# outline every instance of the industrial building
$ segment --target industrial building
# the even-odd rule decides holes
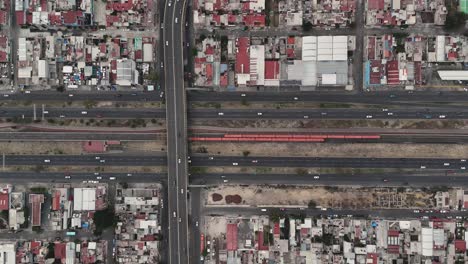
[[[31,224],[33,227],[36,226],[41,226],[41,217],[42,203],[44,203],[44,195],[42,194],[29,194],[29,202],[31,205]]]
[[[74,200],[73,207],[74,211],[92,211],[96,210],[96,189],[94,188],[74,188]]]
[[[333,85],[348,85],[348,65],[347,61],[348,45],[348,36],[307,36],[303,37],[302,50],[302,65],[303,69],[302,80],[302,86]]]

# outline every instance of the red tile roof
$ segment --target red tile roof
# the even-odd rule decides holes
[[[399,235],[399,231],[397,230],[388,230],[388,231],[387,235],[391,237],[398,237]]]
[[[384,0],[368,0],[368,10],[383,10],[384,8]]]
[[[271,80],[275,80],[279,79],[279,77],[280,65],[278,61],[265,61],[265,79]]]
[[[8,210],[9,208],[9,194],[7,193],[0,193],[0,210]]]
[[[101,153],[106,151],[106,147],[104,142],[102,141],[86,141],[82,143],[83,148],[85,152],[94,153]]]
[[[394,61],[388,61],[387,64],[387,84],[391,85],[395,85],[400,83],[399,78],[398,61]]]
[[[238,241],[238,229],[236,224],[228,224],[227,227],[226,241],[227,243],[226,249],[229,251],[233,251],[237,250]]]
[[[52,199],[52,210],[59,210],[60,208],[60,195],[61,195],[60,191],[55,191],[54,195]]]
[[[32,218],[32,226],[40,226],[41,224],[41,208],[42,204],[44,201],[44,195],[42,194],[30,194],[29,197],[29,203],[31,203],[32,213],[31,212]]]
[[[132,9],[133,5],[133,0],[128,0],[128,2],[124,3],[119,3],[117,2],[113,3],[113,7],[112,5],[113,10],[118,11],[127,11],[131,9]]]
[[[80,10],[76,11],[66,11],[62,12],[63,23],[66,24],[78,24],[78,18],[82,17],[83,15],[82,11],[78,11]]]
[[[455,240],[455,248],[456,252],[461,253],[466,251],[466,241],[464,240]]]
[[[243,21],[246,26],[265,26],[265,15],[261,14],[249,14],[243,16]]]
[[[291,45],[295,44],[295,37],[288,37],[287,44],[291,44]]]
[[[0,62],[8,62],[8,54],[6,52],[2,51],[0,51]]]
[[[16,19],[17,25],[22,25],[26,24],[26,19],[24,11],[16,11],[15,16],[16,14]]]
[[[375,253],[369,253],[368,252],[367,257],[366,263],[369,264],[377,264],[378,259],[378,255]]]
[[[387,248],[387,252],[391,254],[398,254],[399,252],[400,246],[396,245],[388,245]]]
[[[268,245],[264,245],[264,233],[263,231],[259,231],[257,234],[258,250],[268,250],[269,248],[269,246]],[[267,233],[266,235],[268,235]]]
[[[4,25],[6,24],[8,15],[7,16],[7,12],[3,10],[0,10],[0,23]]]
[[[54,248],[54,255],[55,259],[64,259],[66,256],[66,244],[64,243],[55,243]]]
[[[49,23],[52,25],[61,25],[62,23],[60,13],[57,14],[53,13],[49,13]]]
[[[1,37],[0,35],[0,47],[5,48],[7,47],[8,38],[6,36],[2,35]]]
[[[250,61],[248,49],[250,45],[248,37],[240,37],[242,38],[238,38],[238,42],[237,47],[238,45],[238,51],[236,55],[236,64],[235,69],[236,67],[236,73],[250,73]]]
[[[207,63],[209,64],[206,64],[206,74],[207,82],[211,82],[213,79],[213,65],[211,63]]]
[[[274,224],[274,228],[273,232],[275,235],[279,235],[280,233],[280,227],[279,222],[275,222]]]

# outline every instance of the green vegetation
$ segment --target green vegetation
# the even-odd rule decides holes
[[[249,156],[250,152],[251,151],[246,150],[242,152],[243,156],[245,157]]]
[[[302,26],[303,31],[307,32],[311,31],[313,26],[311,22],[309,21],[305,21],[304,19]]]
[[[30,190],[31,193],[36,194],[47,194],[48,190],[46,187],[31,187]]]
[[[102,234],[102,231],[115,225],[117,220],[116,216],[114,211],[109,208],[100,211],[96,211],[93,218],[95,225],[96,229],[95,230],[95,234],[98,235]]]
[[[308,204],[308,208],[314,208],[318,205],[317,204],[314,200],[310,200]]]
[[[299,175],[307,175],[308,173],[307,169],[303,168],[297,168],[296,170],[296,174]]]
[[[444,27],[446,30],[450,30],[457,29],[465,25],[465,23],[468,18],[467,14],[465,14],[456,10],[456,7],[450,7],[448,13]]]
[[[205,174],[207,172],[207,168],[205,167],[190,167],[189,170],[191,174]]]
[[[92,100],[87,100],[83,102],[83,104],[86,109],[90,109],[97,106],[97,102]]]

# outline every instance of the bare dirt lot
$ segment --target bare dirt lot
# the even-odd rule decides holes
[[[345,208],[410,208],[429,207],[433,206],[432,193],[419,190],[388,188],[379,188],[349,187],[308,186],[236,186],[224,185],[205,189],[202,195],[206,205],[210,206],[237,205],[231,203],[226,197],[239,195],[243,201],[238,205],[261,206],[297,206]],[[219,198],[219,194],[224,198],[215,202],[214,197]]]
[[[81,142],[36,142],[0,142],[0,148],[3,153],[8,154],[27,155],[38,154],[50,154],[54,155],[67,154],[82,154],[82,149]]]
[[[122,142],[122,145],[125,152],[157,152],[166,151],[166,149],[167,145],[165,140],[157,140],[153,141],[132,141]]]
[[[249,156],[304,156],[337,157],[373,157],[377,158],[384,157],[419,158],[464,158],[468,152],[468,145],[440,144],[435,145],[429,144],[386,144],[344,143],[238,143],[233,143],[225,142],[221,143],[209,142],[192,142],[190,146],[193,153],[197,153],[202,146],[209,152],[206,154],[219,155],[237,155],[242,156],[247,151]]]

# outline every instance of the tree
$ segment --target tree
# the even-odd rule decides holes
[[[244,151],[243,152],[243,156],[246,157],[250,154],[250,151],[246,150]]]
[[[467,15],[461,12],[451,9],[448,13],[444,27],[447,30],[451,30],[459,28],[465,25],[465,20],[467,19]]]
[[[310,200],[308,204],[308,208],[314,208],[318,205],[317,204],[314,200]]]
[[[108,208],[100,211],[96,211],[93,218],[95,225],[96,229],[95,233],[97,234],[101,234],[103,230],[113,226],[116,222],[116,218],[115,213],[112,209]]]
[[[303,23],[302,27],[303,31],[307,32],[311,30],[313,26],[311,22],[309,21],[303,21]]]
[[[56,89],[58,92],[64,92],[65,89],[63,85],[58,86]]]

